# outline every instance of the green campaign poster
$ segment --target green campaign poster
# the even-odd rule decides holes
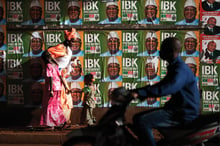
[[[7,89],[6,93],[8,101],[8,104],[24,104],[24,94],[23,83],[22,85],[21,80],[7,80]]]
[[[50,47],[55,46],[60,43],[64,41],[64,32],[62,30],[56,31],[57,30],[54,30],[50,31],[44,31],[45,48],[46,49],[48,49]]]
[[[18,24],[24,21],[24,9],[23,9],[24,7],[23,6],[25,2],[26,1],[18,0],[7,0],[7,23],[13,23]]]
[[[84,1],[83,4],[83,22],[86,24],[93,24],[93,23],[97,24],[100,20],[100,12],[103,12],[104,14],[105,11],[100,1],[99,0],[95,0],[93,1]]]
[[[202,106],[201,104],[202,108],[202,113],[206,113],[219,112],[220,110],[220,100],[219,102],[220,95],[219,90],[215,90],[215,88],[211,87],[204,87],[202,90]]]
[[[138,10],[140,5],[141,7],[141,1],[135,0],[121,0],[121,15],[122,23],[125,24],[135,24],[137,22],[138,18]]]
[[[63,4],[65,3],[59,0],[44,0],[44,11],[45,9],[44,13],[45,23],[48,24],[57,24],[59,25],[64,15],[64,10],[66,10],[66,6]]]
[[[24,42],[23,38],[24,32],[16,32],[18,31],[14,32],[10,31],[11,32],[7,32],[7,54],[14,55],[23,54],[24,52],[24,44],[23,40]]]

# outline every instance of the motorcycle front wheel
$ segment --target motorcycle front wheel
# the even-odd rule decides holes
[[[93,137],[79,136],[81,137],[74,137],[66,141],[62,146],[95,146],[95,138]]]

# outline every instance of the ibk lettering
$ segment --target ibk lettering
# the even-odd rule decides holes
[[[23,89],[22,91],[23,85],[11,84],[9,86],[8,84],[8,89],[9,95],[23,95]]]
[[[175,11],[177,9],[175,7],[176,1],[161,1],[161,10],[169,11],[167,10],[171,11]]]
[[[162,38],[161,42],[162,41],[167,38],[171,37],[175,37],[176,35],[176,33],[162,33],[161,37],[162,35],[161,40]]]
[[[45,3],[45,10],[50,11],[59,11],[60,9],[60,2],[48,1],[46,2]]]
[[[47,43],[48,42],[61,42],[61,34],[46,34]]]
[[[83,9],[86,10],[98,10],[98,5],[97,7],[98,1],[93,1],[91,2],[84,2],[83,5]]]
[[[127,89],[136,89],[137,83],[129,83],[123,82],[123,87],[125,87]]]
[[[219,101],[219,96],[218,98],[219,91],[203,91],[203,99],[207,101],[211,100],[215,101]]]
[[[22,10],[21,6],[22,2],[8,2],[8,7],[9,11],[22,11]]]
[[[123,58],[123,66],[126,67],[138,67],[137,62],[137,58]]]
[[[138,42],[137,35],[137,33],[123,33],[123,41],[126,42]]]
[[[18,60],[20,59],[8,59],[7,61],[7,65],[9,69],[16,69],[14,68],[19,69],[21,69],[22,68],[21,63],[22,63],[22,59]]]
[[[85,67],[88,68],[100,68],[99,61],[101,60],[97,59],[85,59]]]
[[[217,75],[217,71],[215,70],[217,70],[217,66],[202,66],[202,74],[205,75]]]
[[[85,42],[88,43],[93,43],[94,42],[99,43],[100,42],[99,38],[99,34],[85,34]]]
[[[23,42],[22,39],[22,34],[8,34],[8,42],[13,43]]]
[[[137,10],[137,9],[136,5],[137,1],[128,1],[124,0],[126,1],[122,1],[122,9],[127,10]]]

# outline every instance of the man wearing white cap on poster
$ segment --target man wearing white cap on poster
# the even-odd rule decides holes
[[[147,32],[145,39],[145,43],[146,51],[138,53],[137,56],[159,56],[159,50],[157,50],[158,44],[158,38],[155,32],[151,31]]]
[[[197,10],[196,5],[194,1],[195,0],[186,0],[184,6],[184,15],[185,19],[182,20],[175,23],[175,25],[197,25],[199,24],[199,20],[195,18],[197,17],[196,16]]]
[[[5,35],[3,30],[1,26],[0,27],[0,50],[6,51],[7,47],[6,43],[5,45],[4,43]]]
[[[103,106],[104,107],[111,107],[111,103],[110,98],[111,95],[114,90],[115,89],[119,87],[117,83],[118,82],[110,82],[108,85],[108,97],[107,95],[108,99],[106,99],[107,101],[106,100]]]
[[[192,57],[187,57],[185,60],[185,62],[190,68],[195,76],[198,83],[198,87],[199,85],[199,77],[195,74],[197,74],[197,65],[195,59]]]
[[[44,25],[45,23],[43,19],[41,18],[42,16],[42,7],[39,1],[40,0],[32,0],[30,6],[29,13],[31,18],[32,19],[22,23],[22,25]]]
[[[122,18],[118,17],[119,10],[118,3],[116,2],[107,2],[106,5],[106,14],[108,18],[107,18],[104,20],[99,22],[98,24],[121,24],[121,19]]]
[[[3,18],[4,14],[4,8],[1,1],[0,2],[0,25],[5,25],[6,23],[6,19]]]
[[[32,32],[30,45],[30,49],[31,51],[23,55],[23,57],[36,57],[41,56],[44,51],[45,50],[42,50],[43,45],[43,41],[42,37],[39,32],[35,31],[36,32]]]
[[[82,68],[80,60],[77,58],[75,59],[74,60],[70,62],[71,67],[70,76],[66,79],[68,83],[69,82],[78,81],[82,81],[84,80],[84,76],[82,74]]]
[[[152,84],[154,83],[152,82],[159,82],[160,80],[160,76],[157,75],[159,67],[158,69],[158,65],[159,61],[158,57],[147,57],[146,59],[145,66],[145,70],[146,76],[143,77],[137,80],[138,81],[149,81],[151,85]]]
[[[138,24],[158,24],[160,23],[160,19],[156,17],[157,15],[157,11],[158,11],[156,2],[154,1],[156,0],[146,0],[145,7],[145,19],[138,21]]]
[[[84,56],[84,52],[85,51],[81,50],[81,46],[82,44],[80,34],[77,32],[75,32],[75,37],[70,40],[69,42],[69,46],[72,52],[72,56],[76,57],[79,56]]]
[[[111,57],[108,59],[107,66],[107,72],[109,76],[103,79],[104,82],[117,81],[122,81],[122,76],[118,73],[120,73],[120,65],[118,59],[115,57]]]
[[[108,42],[107,43],[108,51],[104,53],[103,52],[100,56],[122,56],[122,50],[119,49],[120,45],[120,39],[117,33],[118,32],[112,31],[110,31],[108,35],[108,40],[107,40]]]
[[[193,31],[189,31],[187,32],[186,33],[184,39],[184,44],[185,52],[184,50],[181,54],[181,56],[192,56],[199,57],[199,52],[200,51],[196,50],[197,46],[197,38],[194,32]]]
[[[77,82],[72,82],[71,85],[71,94],[73,103],[73,107],[82,107],[83,106],[82,103],[83,103],[82,98],[82,89],[79,83]]]
[[[67,12],[68,10],[68,15],[69,19],[67,20],[65,20],[64,25],[82,25],[82,19],[79,18],[80,14],[80,6],[78,0],[74,1],[69,1],[68,4],[68,8]]]

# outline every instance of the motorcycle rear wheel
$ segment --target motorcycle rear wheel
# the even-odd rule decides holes
[[[74,137],[66,141],[62,146],[94,146],[95,144],[95,138],[93,137],[82,136],[78,137]]]

